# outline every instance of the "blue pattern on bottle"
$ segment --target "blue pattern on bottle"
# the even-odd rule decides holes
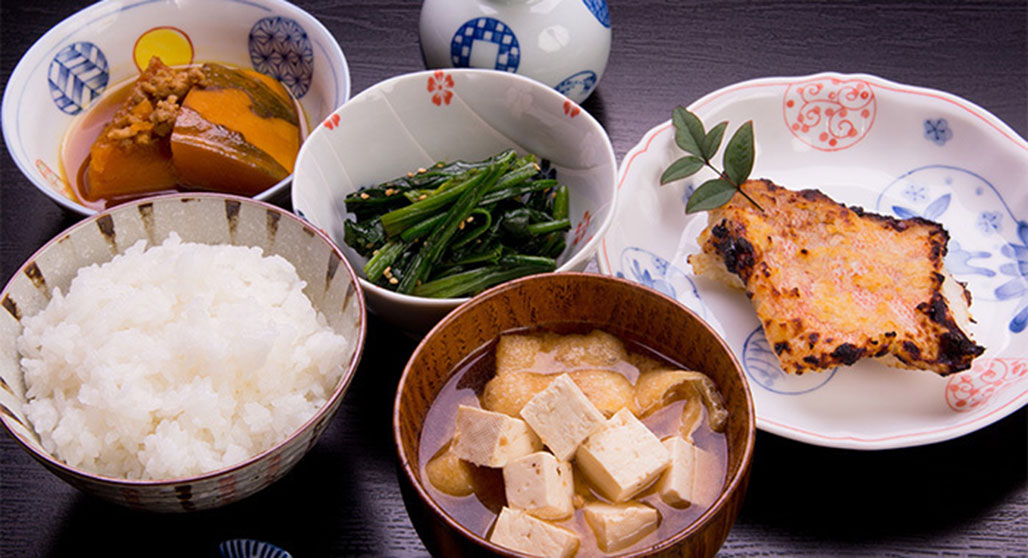
[[[587,97],[595,86],[598,80],[597,74],[590,70],[583,70],[572,75],[560,82],[555,88],[559,92],[569,97],[582,96],[582,98]]]
[[[471,54],[476,42],[492,43],[497,45],[497,52],[493,69],[515,73],[520,65],[520,48],[517,38],[511,29],[503,22],[494,18],[486,17],[480,17],[465,22],[455,33],[451,42],[451,61],[454,67],[470,67]]]
[[[609,11],[606,0],[583,0],[585,6],[597,19],[604,27],[610,28],[611,24]]]
[[[61,49],[51,61],[48,73],[48,82],[51,96],[56,106],[62,111],[71,115],[78,114],[105,90],[109,80],[108,62],[101,49],[91,42],[76,42]]]

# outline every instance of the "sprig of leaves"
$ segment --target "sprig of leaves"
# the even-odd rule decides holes
[[[723,156],[723,170],[718,170],[711,163],[721,144],[728,122],[722,121],[706,132],[700,119],[693,113],[680,106],[673,110],[672,118],[676,144],[684,151],[689,154],[673,162],[663,173],[660,181],[661,185],[688,177],[707,167],[718,173],[718,177],[704,182],[691,194],[686,205],[686,214],[714,209],[728,203],[737,191],[762,212],[760,205],[739,187],[748,179],[753,166],[755,153],[753,139],[753,121],[748,121],[738,128],[727,144]]]

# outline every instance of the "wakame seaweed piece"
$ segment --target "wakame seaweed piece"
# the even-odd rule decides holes
[[[404,277],[400,279],[397,291],[401,293],[410,293],[418,284],[429,276],[431,269],[440,259],[458,228],[478,203],[485,191],[493,185],[505,171],[514,157],[513,151],[507,157],[498,161],[479,174],[477,183],[463,192],[450,209],[447,218],[427,238],[407,269]]]
[[[344,240],[346,244],[353,248],[361,255],[367,257],[376,249],[386,242],[386,234],[378,218],[366,221],[360,222],[356,222],[348,220],[344,221]]]

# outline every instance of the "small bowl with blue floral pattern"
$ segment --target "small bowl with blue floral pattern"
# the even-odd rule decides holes
[[[79,177],[83,166],[72,152],[78,142],[67,141],[68,131],[84,125],[91,109],[119,91],[123,84],[134,82],[155,55],[172,68],[211,62],[242,71],[254,71],[276,79],[299,106],[297,124],[302,138],[306,123],[318,123],[349,98],[350,80],[346,58],[332,34],[311,15],[284,0],[161,0],[129,3],[105,0],[76,12],[48,31],[26,52],[6,83],[2,106],[2,127],[7,150],[24,175],[42,192],[65,209],[88,216],[115,202],[87,199]],[[291,164],[285,162],[264,188],[251,196],[259,200],[282,200],[292,180]]]

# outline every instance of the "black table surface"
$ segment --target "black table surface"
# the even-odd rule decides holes
[[[759,77],[804,75],[826,70],[872,73],[894,81],[948,91],[983,106],[1025,137],[1028,76],[1028,8],[1025,1],[890,2],[861,0],[763,1],[609,0],[614,33],[611,59],[597,91],[584,105],[607,129],[619,160],[653,126],[669,118],[671,108],[738,81]],[[371,317],[363,361],[341,409],[318,444],[285,479],[253,497],[222,509],[191,514],[165,515],[134,512],[82,494],[47,472],[5,435],[0,435],[0,556],[214,556],[218,541],[243,536],[273,542],[298,556],[421,556],[427,554],[409,521],[399,493],[390,423],[395,383],[415,343]],[[811,446],[759,432],[750,486],[742,512],[720,556],[1028,556],[1028,412],[1023,409],[994,424],[958,439],[920,447],[879,451],[851,451]],[[299,2],[334,32],[349,62],[353,95],[390,76],[423,69],[417,33],[420,3],[413,0],[327,0]],[[37,248],[80,218],[56,206],[21,175],[5,150],[0,161],[0,281],[6,282]],[[7,1],[0,4],[0,62],[4,84],[22,55],[46,30],[87,3],[53,0]]]

